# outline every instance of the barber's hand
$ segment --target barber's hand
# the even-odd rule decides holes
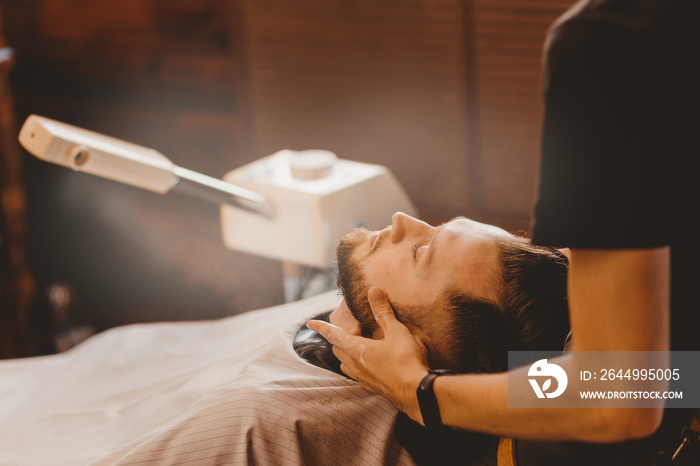
[[[374,286],[368,294],[370,305],[376,321],[383,331],[385,337],[379,341],[352,335],[340,328],[321,321],[310,321],[306,326],[324,336],[334,346],[333,351],[341,362],[341,370],[350,377],[358,381],[363,388],[382,394],[392,401],[394,405],[418,422],[422,421],[416,395],[416,390],[422,378],[427,374],[428,368],[425,355],[416,339],[405,326],[398,321],[390,304],[382,290]]]

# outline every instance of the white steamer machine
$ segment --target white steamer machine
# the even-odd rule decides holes
[[[340,159],[331,152],[320,150],[296,151],[284,150],[258,160],[229,172],[220,180],[177,166],[162,154],[154,150],[33,114],[25,121],[18,138],[26,150],[42,160],[162,194],[175,191],[195,196],[221,205],[221,221],[224,244],[229,248],[283,261],[285,274],[285,299],[290,301],[328,289],[334,264],[336,246],[341,236],[360,225],[373,230],[385,228],[394,212],[399,211],[414,215],[415,208],[400,184],[386,167]],[[318,272],[309,281],[308,269]]]

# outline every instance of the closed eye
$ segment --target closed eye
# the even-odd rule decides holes
[[[422,245],[422,243],[417,243],[411,248],[411,252],[414,259],[416,259],[417,252],[418,250]]]

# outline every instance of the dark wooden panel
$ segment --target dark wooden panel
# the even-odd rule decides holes
[[[447,217],[468,211],[470,207],[468,184],[469,170],[467,131],[465,53],[461,2],[457,0],[381,2],[307,0],[287,2],[249,0],[242,2],[248,37],[246,53],[256,154],[261,155],[285,148],[327,148],[342,157],[386,165],[397,175],[424,214],[431,217]]]
[[[534,201],[542,114],[541,87],[542,49],[546,33],[552,22],[575,2],[571,0],[474,0],[475,46],[477,69],[480,141],[480,155],[482,171],[483,195],[482,212],[486,218],[504,221],[521,229],[526,229]]]
[[[0,358],[9,358],[24,357],[31,354],[28,328],[28,316],[35,294],[35,280],[27,261],[26,246],[27,223],[26,218],[26,197],[23,173],[22,155],[16,139],[17,128],[14,107],[14,101],[9,84],[8,76],[14,65],[14,52],[7,44],[4,31],[5,16],[2,5],[0,5]]]
[[[424,215],[434,219],[464,214],[521,228],[527,227],[534,195],[538,155],[541,112],[540,92],[542,45],[549,25],[572,4],[572,0],[510,1],[475,0],[470,2],[351,2],[333,3],[310,0],[286,4],[252,0],[243,2],[248,38],[246,53],[256,150],[259,155],[283,148],[325,147],[344,156],[388,165],[406,186]]]

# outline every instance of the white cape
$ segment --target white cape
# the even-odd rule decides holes
[[[215,464],[335,464],[348,465],[413,464],[408,454],[392,435],[397,411],[386,399],[366,392],[353,381],[302,361],[292,349],[292,339],[301,325],[311,317],[335,307],[340,299],[334,291],[305,300],[215,321],[131,325],[104,331],[64,354],[0,362],[0,465]]]

